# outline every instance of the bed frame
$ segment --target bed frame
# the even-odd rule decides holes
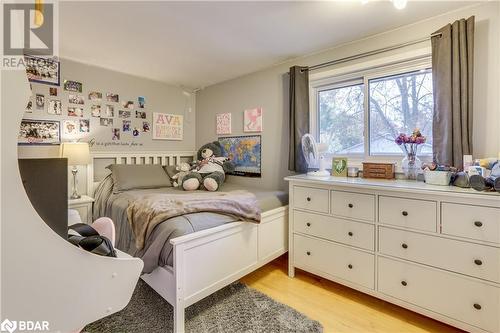
[[[174,307],[174,332],[184,332],[185,321],[184,314],[187,307],[244,276],[287,252],[288,248],[288,205],[268,211],[263,213],[261,223],[235,222],[204,230],[172,239],[173,251],[173,267],[159,267],[150,273],[140,277]],[[152,164],[173,165],[183,160],[192,160],[195,156],[195,152],[162,152],[126,153],[100,153],[93,153],[92,162],[88,170],[88,188],[94,190],[96,183],[94,177],[94,159],[113,159],[115,163],[126,164]]]

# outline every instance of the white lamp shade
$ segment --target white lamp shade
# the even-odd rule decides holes
[[[86,165],[90,163],[90,154],[89,147],[88,143],[82,142],[66,142],[61,144],[60,153],[60,157],[68,159],[68,165]]]

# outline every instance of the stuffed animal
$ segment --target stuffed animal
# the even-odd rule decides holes
[[[469,179],[470,187],[478,191],[496,191],[500,193],[500,160],[493,163],[488,163],[488,168],[491,168],[491,173],[488,177],[484,177],[481,175],[471,175]]]
[[[179,171],[174,175],[172,177],[173,181],[174,179],[173,185],[174,187],[178,187],[182,184],[183,180],[184,177],[190,173],[191,167],[189,163],[183,162],[176,166],[176,171]]]
[[[198,150],[197,159],[191,172],[184,176],[182,184],[183,189],[187,191],[191,191],[199,189],[201,187],[209,191],[217,191],[225,180],[225,173],[233,171],[235,166],[228,158],[222,156],[222,148],[218,140],[204,145]]]

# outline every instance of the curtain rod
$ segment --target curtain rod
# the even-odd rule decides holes
[[[443,33],[439,32],[440,33],[435,33],[427,37],[407,42],[387,47],[366,52],[338,59],[322,63],[308,67],[309,71],[315,70],[346,62],[378,54],[398,49],[417,44],[430,40],[433,37],[441,37]]]

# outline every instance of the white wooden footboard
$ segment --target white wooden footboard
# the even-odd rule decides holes
[[[288,215],[288,207],[281,207],[264,213],[260,225],[248,222],[236,222],[179,237],[171,240],[174,247],[174,268],[157,267],[152,273],[143,275],[142,279],[154,289],[174,307],[174,332],[184,332],[184,309],[194,303],[235,281],[281,255],[287,251]]]

